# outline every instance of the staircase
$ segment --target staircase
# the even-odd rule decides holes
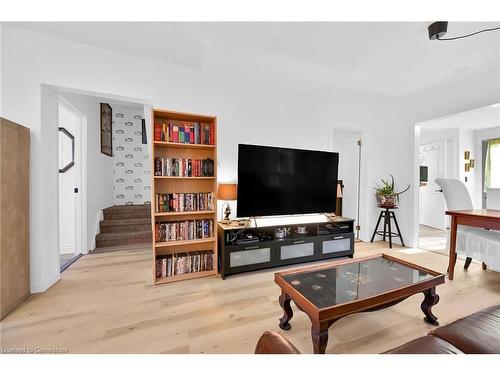
[[[115,206],[109,207],[103,210],[104,218],[100,223],[100,232],[96,237],[96,248],[93,252],[109,251],[106,248],[126,245],[152,243],[151,218],[151,205],[126,205],[124,206]]]

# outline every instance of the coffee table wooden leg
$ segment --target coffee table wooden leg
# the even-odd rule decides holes
[[[293,312],[290,304],[291,300],[290,296],[289,296],[285,293],[283,291],[279,298],[279,302],[281,307],[282,307],[284,315],[283,316],[280,320],[279,327],[284,330],[288,330],[292,327],[289,323],[293,316]]]
[[[311,332],[312,341],[313,345],[313,354],[325,354],[326,349],[328,341],[328,331],[329,323],[325,322],[320,323],[312,321]]]
[[[435,288],[431,288],[423,292],[424,296],[425,296],[424,300],[421,305],[422,310],[425,315],[424,321],[429,324],[437,326],[439,324],[436,316],[432,313],[431,308],[439,302],[439,296],[435,292]]]

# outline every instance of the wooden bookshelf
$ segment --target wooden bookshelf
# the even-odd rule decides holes
[[[155,285],[190,279],[218,275],[217,227],[217,203],[216,199],[217,187],[217,131],[216,116],[211,116],[154,109],[152,115],[152,165],[151,200],[153,240],[153,281]],[[180,274],[164,277],[156,277],[156,260],[158,256],[174,254],[199,252],[206,250],[213,251],[214,269],[204,271]],[[213,128],[213,144],[206,144],[178,143],[154,140],[155,129],[154,125],[157,121],[179,125],[193,123],[210,124]],[[170,241],[156,241],[156,224],[199,219],[213,219],[213,237],[188,240]],[[214,160],[214,176],[206,177],[160,176],[155,176],[155,157],[194,159],[204,159],[209,158]],[[214,193],[213,210],[193,211],[157,212],[156,207],[156,194],[181,193],[207,193],[208,191]]]
[[[175,247],[185,245],[210,243],[215,241],[215,237],[210,237],[208,238],[198,239],[188,240],[170,241],[156,242],[155,245],[156,248],[161,247]]]
[[[191,211],[171,212],[163,212],[155,213],[155,216],[190,216],[199,215],[214,214],[217,212],[214,210],[212,211]]]

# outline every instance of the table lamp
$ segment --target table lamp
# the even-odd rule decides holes
[[[230,217],[231,213],[230,205],[228,201],[237,199],[237,184],[231,183],[227,183],[223,184],[219,184],[218,189],[218,199],[226,201],[221,208],[224,208],[224,204],[228,203],[227,204],[225,210],[223,209],[224,216],[223,221],[230,221]]]

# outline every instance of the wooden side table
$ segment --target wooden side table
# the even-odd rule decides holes
[[[374,242],[375,235],[383,236],[383,241],[385,241],[388,236],[390,249],[392,246],[392,237],[399,237],[401,241],[402,246],[405,247],[404,241],[402,236],[400,230],[395,214],[392,210],[396,209],[397,207],[393,208],[389,208],[379,207],[382,209],[379,216],[377,223],[370,242]],[[396,227],[397,233],[393,233],[391,227],[391,219],[393,219]],[[379,225],[382,218],[384,219],[383,230],[378,230]]]

